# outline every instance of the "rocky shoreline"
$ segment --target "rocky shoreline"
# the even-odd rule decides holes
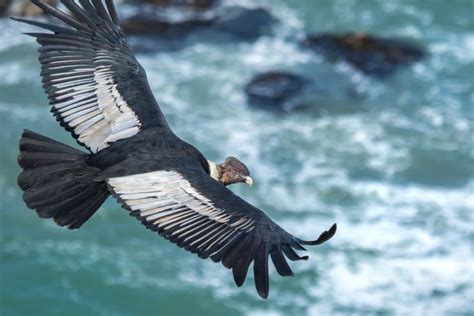
[[[215,41],[221,43],[225,41],[243,41],[252,42],[263,36],[275,36],[276,27],[280,22],[267,8],[257,7],[226,6],[219,0],[143,0],[135,1],[125,0],[117,9],[126,11],[124,7],[131,9],[132,15],[123,14],[122,27],[129,37],[130,44],[134,50],[141,53],[178,50],[184,48],[187,44],[186,39],[191,35],[198,36],[200,42]],[[394,75],[398,70],[421,60],[427,56],[427,52],[420,46],[409,40],[378,36],[362,32],[328,33],[307,34],[298,44],[301,49],[321,56],[329,63],[344,62],[363,74],[378,79],[386,79]],[[260,72],[256,70],[254,75],[243,88],[249,105],[270,109],[284,109],[305,108],[309,100],[317,98],[320,91],[316,83],[324,78],[309,78],[294,72],[277,69],[268,69]],[[17,16],[38,17],[43,12],[29,2],[13,0],[0,0],[0,16]],[[44,0],[52,5],[58,5],[59,0]]]

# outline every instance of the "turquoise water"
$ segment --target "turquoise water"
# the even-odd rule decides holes
[[[6,20],[0,20],[0,155],[1,226],[0,315],[418,315],[469,315],[474,309],[474,146],[473,135],[474,113],[474,3],[468,0],[440,1],[370,1],[247,0],[238,2],[251,7],[256,3],[267,8],[282,21],[272,36],[265,36],[253,43],[193,42],[181,51],[137,56],[147,72],[152,87],[174,130],[185,139],[198,147],[208,158],[218,161],[231,154],[241,158],[249,167],[257,184],[252,189],[237,185],[234,190],[265,211],[288,231],[305,238],[314,237],[336,221],[339,229],[335,237],[323,246],[309,249],[310,261],[291,264],[297,276],[283,279],[272,269],[270,298],[265,301],[257,297],[251,277],[241,289],[234,286],[231,273],[222,267],[189,254],[146,230],[111,199],[81,230],[72,232],[40,219],[24,206],[15,180],[19,170],[16,164],[17,142],[22,129],[26,127],[70,144],[73,139],[54,122],[41,88],[35,42],[20,33],[31,29]],[[297,41],[309,32],[366,30],[379,35],[411,38],[428,48],[429,57],[384,81],[369,78],[343,63],[331,64],[319,57],[298,48]],[[275,68],[298,72],[314,79],[322,89],[321,97],[314,101],[314,111],[291,113],[274,113],[248,107],[242,87],[257,72]]]

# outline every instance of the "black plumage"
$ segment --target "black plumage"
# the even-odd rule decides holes
[[[238,168],[240,178],[232,178],[232,174],[226,174],[228,183],[212,173],[217,170],[196,148],[180,139],[169,127],[149,87],[145,72],[134,57],[118,24],[116,12],[111,0],[106,0],[105,6],[100,0],[61,0],[71,14],[67,14],[38,0],[31,0],[47,13],[61,20],[66,26],[16,19],[48,30],[53,33],[29,33],[38,40],[44,90],[48,96],[54,116],[90,153],[83,152],[27,130],[22,135],[18,161],[23,171],[18,178],[18,184],[24,191],[24,199],[29,208],[35,209],[40,217],[52,218],[60,225],[73,229],[78,228],[92,216],[109,195],[113,196],[135,217],[147,227],[179,246],[203,258],[210,258],[232,270],[235,283],[239,286],[243,285],[252,262],[257,291],[260,296],[266,298],[269,290],[268,259],[270,255],[279,275],[290,277],[293,273],[286,260],[306,260],[293,250],[304,250],[303,246],[320,244],[331,238],[336,230],[336,224],[314,241],[303,241],[288,233],[259,210],[232,193],[223,184],[242,182],[249,177],[246,166]],[[241,163],[233,159],[232,166]]]

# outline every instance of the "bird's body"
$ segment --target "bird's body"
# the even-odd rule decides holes
[[[203,258],[209,258],[232,270],[236,284],[240,287],[245,280],[249,266],[253,264],[256,287],[260,296],[267,297],[269,288],[267,257],[271,257],[278,273],[284,276],[293,275],[284,256],[292,260],[307,259],[298,255],[293,249],[304,250],[303,245],[315,245],[323,243],[334,235],[336,226],[325,232],[315,241],[304,241],[288,233],[274,222],[262,211],[246,202],[224,186],[241,182],[253,184],[248,168],[235,158],[229,156],[222,165],[211,162],[195,147],[179,138],[170,128],[149,87],[145,72],[133,55],[119,26],[112,0],[86,0],[61,0],[62,4],[72,12],[71,16],[38,0],[31,0],[47,13],[63,21],[68,27],[27,20],[19,20],[48,30],[54,33],[29,33],[38,40],[43,84],[56,118],[89,153],[81,151],[25,129],[20,142],[20,153],[18,161],[23,170],[17,181],[23,190],[26,204],[44,218],[53,218],[57,224],[72,229],[80,228],[99,208],[110,195],[117,199],[130,214],[140,220],[142,224],[179,246]]]
[[[171,169],[178,165],[195,165],[201,167],[204,171],[208,172],[208,162],[200,151],[188,143],[182,140],[169,129],[165,128],[152,128],[143,131],[135,137],[118,141],[109,147],[91,156],[89,160],[90,165],[95,167],[101,169],[101,178],[104,179],[111,177],[123,176],[155,170]]]

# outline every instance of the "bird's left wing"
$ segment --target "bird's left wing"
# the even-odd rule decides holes
[[[249,266],[253,263],[256,288],[261,297],[266,298],[269,290],[268,269],[268,256],[270,255],[278,273],[283,276],[294,275],[285,259],[285,256],[292,260],[308,259],[300,256],[292,249],[304,250],[303,245],[318,245],[330,239],[336,231],[335,223],[329,231],[323,232],[317,240],[310,242],[299,239],[288,233],[275,223],[260,210],[247,203],[198,168],[181,168],[181,170],[164,170],[118,177],[108,178],[107,183],[112,193],[132,215],[140,220],[148,228],[157,232],[165,238],[202,258],[210,258],[216,262],[221,262],[225,267],[232,269],[235,282],[239,287],[244,283]]]
[[[13,19],[46,29],[54,33],[28,33],[36,38],[40,46],[39,50],[42,69],[43,86],[48,96],[52,111],[59,122],[76,138],[79,143],[95,153],[109,146],[116,141],[134,136],[144,129],[151,127],[169,127],[150,89],[145,72],[132,53],[128,45],[124,34],[118,23],[112,0],[106,0],[105,4],[100,0],[79,0],[79,4],[72,0],[61,0],[61,2],[72,14],[67,14],[39,0],[31,1],[50,15],[64,22],[66,26],[14,18]]]

